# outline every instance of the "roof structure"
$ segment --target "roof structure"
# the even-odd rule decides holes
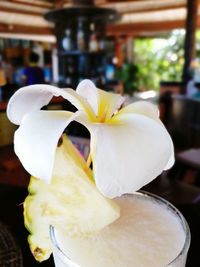
[[[155,32],[160,33],[180,28],[184,28],[187,12],[187,0],[104,0],[95,0],[95,5],[102,7],[112,8],[116,9],[121,16],[121,20],[113,25],[109,25],[107,31],[109,35],[123,35],[144,36],[154,34]],[[53,32],[53,25],[44,19],[43,15],[50,10],[57,8],[68,7],[72,6],[72,0],[0,0],[0,36],[4,36],[15,35],[23,37],[31,36],[31,39],[38,38],[38,35],[49,40],[54,41]],[[199,0],[198,11],[198,18],[197,25],[200,26],[200,2]]]

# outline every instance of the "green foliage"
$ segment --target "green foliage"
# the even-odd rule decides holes
[[[138,90],[147,90],[152,89],[156,90],[159,89],[159,84],[161,80],[170,81],[182,81],[182,72],[184,61],[184,51],[183,47],[184,43],[184,35],[183,31],[175,31],[165,38],[153,38],[139,39],[135,40],[134,45],[134,62],[138,68]]]
[[[196,59],[199,63],[200,59],[200,30],[197,30],[196,33]]]
[[[121,68],[117,69],[116,72],[116,78],[123,82],[124,88],[126,93],[131,94],[132,92],[137,90],[138,86],[138,79],[139,81],[138,72],[138,66],[134,64],[124,63]]]
[[[182,81],[182,72],[184,61],[184,31],[174,31],[164,38],[140,38],[134,40],[133,48],[134,50],[134,60],[133,64],[125,64],[118,72],[118,77],[124,82],[125,86],[125,91],[129,92],[131,91],[138,90],[142,91],[147,90],[159,90],[159,85],[161,80],[168,81]]]

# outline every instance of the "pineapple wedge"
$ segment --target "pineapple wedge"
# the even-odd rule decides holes
[[[49,226],[52,225],[57,228],[62,230],[65,235],[86,235],[92,232],[97,231],[116,220],[120,215],[119,207],[111,200],[104,197],[97,189],[92,179],[92,175],[91,171],[87,166],[85,162],[82,158],[65,134],[62,139],[62,144],[57,148],[52,180],[50,184],[47,184],[41,180],[31,176],[29,187],[29,194],[24,203],[24,215],[25,225],[30,233],[28,239],[31,251],[38,262],[48,259],[52,251],[49,234]]]

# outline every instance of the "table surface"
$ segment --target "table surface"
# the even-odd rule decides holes
[[[37,263],[34,259],[29,250],[27,239],[28,234],[24,227],[23,222],[23,208],[22,203],[27,194],[27,190],[23,188],[4,185],[0,185],[0,221],[4,223],[9,226],[9,228],[18,241],[23,253],[24,265],[26,267],[33,267],[37,266],[44,267],[52,267],[54,266],[52,258],[42,263]],[[199,267],[200,265],[199,247],[200,241],[200,203],[197,198],[194,203],[183,204],[180,203],[176,205],[185,217],[188,222],[189,226],[191,230],[191,244],[189,252],[188,257],[187,267]]]

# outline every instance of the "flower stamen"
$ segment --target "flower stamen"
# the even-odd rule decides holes
[[[88,168],[89,169],[92,162],[92,160],[91,151],[88,156],[86,164]]]

